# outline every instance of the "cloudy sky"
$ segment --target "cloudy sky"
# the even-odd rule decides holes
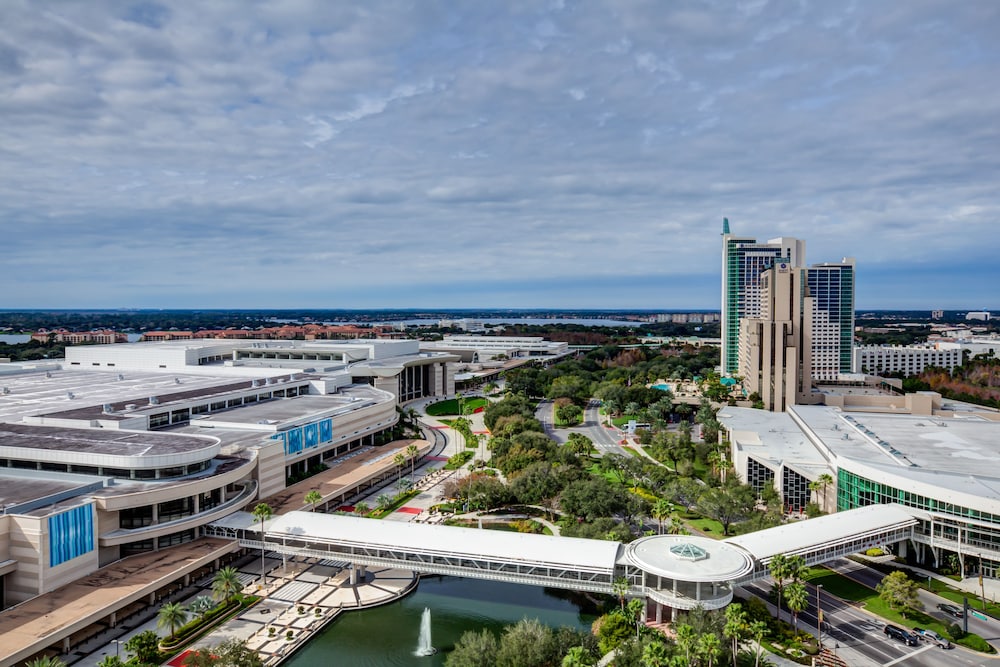
[[[150,307],[325,308],[384,307],[719,308],[721,218],[728,216],[733,232],[765,239],[783,235],[806,238],[808,262],[858,260],[858,308],[996,308],[1000,275],[1000,2],[982,1],[543,1],[207,1],[149,2],[4,0],[0,14],[0,307]]]

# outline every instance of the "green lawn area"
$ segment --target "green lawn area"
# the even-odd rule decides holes
[[[457,399],[448,399],[427,406],[426,410],[427,414],[436,417],[444,415],[459,415],[459,403]],[[472,414],[477,409],[488,405],[489,401],[481,397],[472,397],[462,399],[461,404],[463,414]]]
[[[685,524],[711,537],[719,539],[723,538],[723,527],[720,521],[703,517],[692,519],[682,518]]]
[[[636,415],[625,415],[612,419],[612,422],[615,426],[620,428],[626,425],[631,420],[641,421],[640,416]]]

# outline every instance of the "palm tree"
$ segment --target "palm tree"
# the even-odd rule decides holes
[[[411,466],[411,477],[415,476],[415,461],[419,453],[419,449],[416,445],[412,444],[406,447],[406,454],[410,460]]]
[[[774,580],[774,587],[776,594],[777,620],[780,621],[781,615],[781,605],[784,598],[784,592],[785,580],[791,578],[792,570],[792,565],[789,557],[782,553],[778,553],[772,558],[768,566],[770,571],[771,576]]]
[[[644,623],[645,602],[645,598],[634,598],[627,603],[627,612],[635,624],[636,628],[636,638],[639,639],[640,630]]]
[[[159,609],[157,620],[157,626],[161,628],[169,628],[171,638],[175,635],[177,628],[184,625],[188,618],[188,611],[181,603],[166,603]]]
[[[613,580],[613,592],[619,599],[622,611],[624,612],[625,608],[625,600],[630,588],[630,584],[627,578],[623,577]]]
[[[26,667],[66,667],[65,663],[57,657],[44,656],[32,660],[26,663]]]
[[[397,478],[397,486],[401,479],[401,474],[402,468],[406,462],[406,458],[403,453],[398,453],[393,457],[393,461],[397,468],[398,475]]]
[[[758,620],[749,622],[748,627],[748,633],[755,641],[757,645],[755,652],[755,667],[759,667],[761,655],[763,651],[761,644],[763,638],[767,631],[767,625],[764,621]]]
[[[697,638],[693,627],[687,624],[681,624],[676,627],[676,633],[675,640],[677,645],[685,654],[685,664],[689,665],[692,664],[691,657],[692,650],[694,649]]]
[[[323,498],[321,493],[317,490],[314,489],[309,491],[304,495],[303,499],[303,503],[312,506],[312,511],[315,511],[315,507],[317,503],[321,502]]]
[[[737,666],[737,657],[739,650],[739,643],[742,636],[747,627],[748,616],[739,603],[733,603],[725,608],[725,619],[724,634],[732,639],[732,653],[733,667]]]
[[[265,555],[264,522],[273,516],[273,510],[267,503],[259,503],[252,509],[252,515],[260,521],[261,558],[261,577],[262,585],[266,587]]]
[[[224,567],[215,573],[212,581],[211,588],[214,596],[223,599],[228,607],[232,598],[236,595],[241,592],[243,587],[240,581],[240,574],[236,568],[232,567]]]
[[[819,475],[815,481],[809,483],[809,489],[817,494],[818,503],[822,511],[827,511],[826,504],[826,489],[833,485],[834,481],[831,475],[824,473]]]
[[[670,663],[669,656],[669,652],[666,645],[660,641],[652,641],[643,648],[642,659],[641,664],[645,667],[667,667]]]
[[[663,522],[673,513],[673,505],[668,500],[660,498],[655,502],[651,511],[651,516],[658,521],[659,534],[662,534],[663,530]]]
[[[359,502],[354,507],[354,513],[363,516],[367,515],[370,511],[370,507],[367,503]]]
[[[714,660],[718,657],[721,652],[721,643],[717,635],[712,632],[708,632],[698,636],[697,647],[697,651],[700,657],[705,658],[707,662],[707,667],[712,667]]]
[[[803,583],[799,581],[792,581],[785,589],[784,593],[786,601],[793,617],[793,632],[797,635],[797,615],[806,608],[808,601],[807,589]]]

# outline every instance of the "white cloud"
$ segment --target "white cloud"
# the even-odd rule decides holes
[[[979,4],[795,5],[749,0],[737,6],[610,2],[516,5],[404,3],[349,4],[304,0],[132,5],[108,0],[72,0],[58,4],[8,3],[0,29],[0,225],[5,241],[7,307],[96,305],[223,306],[412,304],[413,295],[471,279],[484,286],[447,305],[479,305],[466,299],[524,299],[503,305],[717,307],[718,220],[726,214],[740,234],[804,236],[811,261],[858,257],[860,303],[883,297],[927,299],[931,288],[899,279],[889,291],[868,280],[910,275],[908,266],[960,266],[996,276],[1000,92],[992,82],[1000,62],[1000,10]],[[941,292],[986,299],[969,291],[982,283],[941,275]],[[340,302],[323,304],[333,283]],[[697,287],[670,276],[699,276]]]

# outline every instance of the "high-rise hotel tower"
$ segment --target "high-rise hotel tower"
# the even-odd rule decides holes
[[[730,233],[728,219],[724,217],[723,228],[721,332],[722,344],[722,374],[729,376],[739,374],[739,357],[738,348],[740,320],[747,317],[755,318],[761,315],[761,274],[780,259],[792,267],[802,266],[805,259],[805,241],[792,238],[778,238],[759,244],[756,239],[738,236]]]
[[[853,259],[846,258],[839,263],[824,263],[805,268],[805,241],[792,238],[777,238],[764,243],[730,233],[728,219],[723,221],[722,314],[721,318],[722,370],[725,375],[742,375],[749,392],[770,384],[772,388],[761,392],[762,396],[769,393],[778,398],[771,409],[783,409],[782,404],[805,400],[812,381],[835,380],[839,374],[851,372],[854,322],[855,266]],[[739,333],[748,321],[754,321],[753,335]],[[778,329],[767,328],[774,334],[764,335],[765,328],[782,322]],[[765,345],[767,349],[744,349],[755,345]],[[788,304],[784,309],[777,307],[779,302]]]

